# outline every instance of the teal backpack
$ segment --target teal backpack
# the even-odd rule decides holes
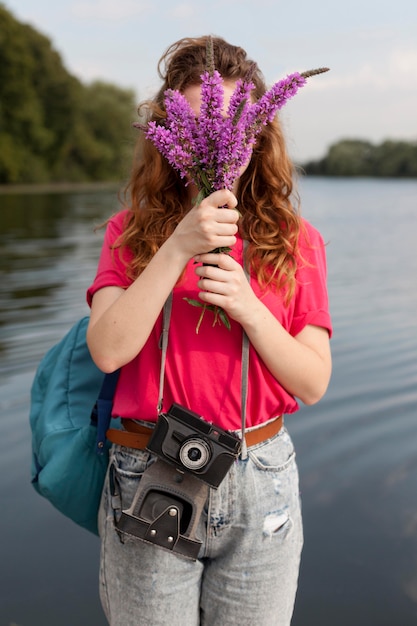
[[[107,470],[109,445],[105,437],[110,423],[113,397],[117,382],[119,371],[106,375],[98,369],[92,360],[86,342],[86,332],[89,318],[85,317],[74,325],[62,340],[48,351],[38,366],[31,390],[30,424],[32,436],[32,460],[31,475],[32,483],[37,492],[51,502],[55,508],[81,526],[97,534],[97,516],[105,475]]]

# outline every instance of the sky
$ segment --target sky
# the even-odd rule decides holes
[[[138,102],[154,94],[160,85],[156,67],[159,59],[168,46],[182,37],[209,34],[221,36],[231,43],[244,47],[250,58],[257,62],[269,86],[289,73],[327,66],[331,72],[312,78],[284,108],[281,115],[291,156],[298,162],[321,158],[332,144],[342,139],[364,139],[377,144],[386,139],[417,141],[417,0],[290,0],[196,0],[180,2],[173,0],[62,0],[53,3],[49,0],[1,0],[17,19],[30,24],[51,39],[53,46],[60,54],[66,69],[85,83],[98,79],[134,90]]]

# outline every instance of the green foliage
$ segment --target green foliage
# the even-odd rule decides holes
[[[135,110],[135,98],[134,93],[103,82],[84,85],[66,70],[59,55],[53,48],[49,39],[28,25],[19,23],[5,7],[0,4],[0,183],[17,183],[63,181],[88,181],[119,180],[124,177],[128,155],[130,154],[135,134],[130,128]]]
[[[307,174],[330,176],[364,176],[387,177],[417,177],[417,142],[395,141],[386,141],[377,146],[362,140],[342,140],[330,147],[326,156],[322,160],[309,162],[302,166]]]

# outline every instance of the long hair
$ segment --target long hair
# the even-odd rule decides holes
[[[239,227],[242,237],[249,241],[246,257],[246,261],[256,276],[261,285],[285,290],[287,302],[293,296],[295,288],[295,280],[297,245],[301,222],[297,211],[290,200],[293,190],[294,167],[288,156],[281,127],[277,118],[264,128],[259,136],[248,167],[239,180],[237,195],[239,210],[242,216]],[[128,269],[132,279],[140,274],[163,243],[171,234],[183,217],[189,206],[188,190],[180,176],[142,133],[138,137],[130,179],[125,191],[126,203],[133,212],[119,243],[131,249],[134,257]],[[139,111],[146,110],[145,123],[150,120],[161,122],[166,116],[164,105],[164,93],[168,88],[183,91],[187,86],[201,84],[201,74],[205,71],[207,37],[195,38],[184,38],[169,47],[158,64],[158,71],[163,83],[155,98],[142,104]],[[230,44],[221,38],[213,37],[214,65],[225,81],[235,81],[244,77],[253,63],[242,48]],[[265,92],[266,86],[262,75],[257,66],[251,79],[255,86],[251,96],[257,101]]]

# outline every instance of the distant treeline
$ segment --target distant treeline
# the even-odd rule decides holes
[[[134,136],[130,123],[136,119],[135,93],[100,81],[85,86],[64,68],[60,56],[53,48],[49,39],[28,25],[18,22],[4,6],[0,4],[0,183],[22,183],[64,181],[103,181],[120,180],[126,173],[126,154],[131,155]]]
[[[307,174],[326,176],[361,176],[384,177],[417,177],[417,142],[396,141],[388,140],[376,145],[364,140],[345,139],[338,142],[330,147],[326,156],[320,160],[307,162],[302,167]]]
[[[20,22],[0,3],[0,184],[26,183],[110,181],[124,179],[131,157],[135,134],[130,123],[136,119],[135,92],[102,82],[94,82],[86,86],[66,70],[59,55],[53,48],[49,39],[30,26]],[[303,164],[303,168],[308,174],[330,176],[360,176],[417,177],[417,142],[389,141],[376,145],[360,140],[344,140],[332,145],[324,158]]]

